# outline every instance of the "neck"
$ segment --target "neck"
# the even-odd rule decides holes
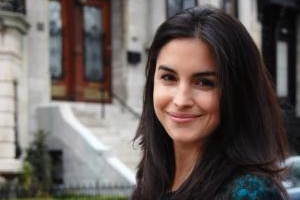
[[[175,145],[174,143],[175,163],[175,174],[172,186],[172,191],[175,191],[185,182],[192,172],[197,161],[197,160],[199,153],[199,148],[193,148],[188,146]]]

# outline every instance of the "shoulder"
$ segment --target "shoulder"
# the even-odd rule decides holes
[[[271,200],[279,200],[284,199],[282,196],[281,192],[274,180],[262,176],[252,175],[248,174],[248,175],[239,176],[232,181],[227,188],[227,194],[230,198],[228,199],[235,200],[264,200],[266,199]]]

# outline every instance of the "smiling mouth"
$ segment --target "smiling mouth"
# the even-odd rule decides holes
[[[190,122],[196,119],[197,118],[203,116],[200,114],[185,114],[177,113],[167,112],[167,113],[171,118],[174,121],[178,123],[185,123]]]

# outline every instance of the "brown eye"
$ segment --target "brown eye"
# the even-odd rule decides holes
[[[202,78],[199,79],[194,81],[194,84],[202,88],[212,88],[216,86],[214,85],[216,85],[214,81],[208,79]]]
[[[169,74],[165,74],[161,76],[161,80],[162,79],[165,81],[175,81],[176,79],[177,78],[173,75]]]

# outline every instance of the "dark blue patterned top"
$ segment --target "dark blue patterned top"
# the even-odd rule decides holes
[[[215,200],[285,200],[285,199],[276,185],[274,181],[268,179],[263,177],[249,174],[250,175],[246,175],[240,176],[235,179],[227,186],[226,186],[224,191],[215,198]],[[175,200],[172,197],[174,193],[168,193],[163,196],[160,200]],[[198,198],[201,199],[201,197]]]
[[[229,200],[280,200],[284,199],[280,191],[274,182],[265,178],[259,177],[261,176],[249,175],[245,175],[235,179],[228,187],[226,192]]]

